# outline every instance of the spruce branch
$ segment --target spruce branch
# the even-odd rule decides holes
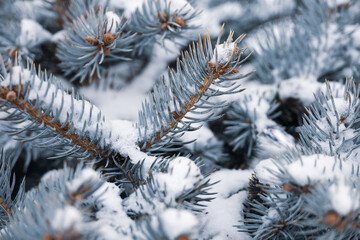
[[[301,155],[301,151],[294,151],[276,160],[264,160],[255,169],[256,176],[251,179],[249,186],[249,195],[244,204],[244,218],[239,226],[239,231],[249,232],[254,239],[279,239],[296,237],[300,239],[314,237],[325,239],[331,236],[337,236],[336,239],[356,238],[359,230],[352,228],[359,222],[357,217],[359,212],[359,190],[354,181],[358,181],[359,174],[354,159],[348,159],[344,161],[335,157],[323,155]],[[345,204],[339,204],[338,197],[339,188],[343,190],[341,197],[350,200]]]
[[[18,123],[26,123],[19,129],[14,125],[12,131],[8,130],[10,134],[15,135],[24,142],[35,141],[40,139],[47,140],[39,142],[42,146],[37,147],[54,147],[54,149],[60,150],[59,156],[65,156],[77,153],[80,158],[107,157],[107,153],[105,139],[99,140],[103,137],[105,121],[100,112],[94,105],[82,99],[82,101],[73,89],[71,94],[61,86],[55,82],[52,76],[48,77],[46,72],[41,72],[40,66],[37,74],[34,65],[28,61],[26,69],[22,65],[20,56],[8,74],[4,68],[4,80],[0,83],[1,87],[0,95],[1,101],[1,108],[7,115],[3,120]],[[26,130],[35,131],[38,133],[34,136],[26,135]],[[68,103],[70,108],[66,108]]]
[[[7,135],[15,136],[20,142],[33,142],[33,147],[42,148],[52,148],[57,154],[49,158],[58,158],[70,156],[79,158],[77,159],[95,162],[97,167],[106,168],[108,173],[112,171],[118,174],[109,174],[109,178],[115,175],[130,182],[135,186],[144,178],[132,178],[129,170],[134,169],[141,170],[132,164],[130,158],[124,156],[114,144],[119,138],[113,131],[111,122],[105,120],[105,118],[97,107],[82,98],[72,88],[71,93],[63,88],[52,76],[48,76],[46,72],[42,72],[40,66],[37,72],[34,64],[28,61],[27,66],[23,68],[21,57],[17,57],[14,66],[10,63],[10,73],[3,67],[3,81],[0,82],[0,110],[6,114],[1,120],[9,122],[9,127],[6,131]]]
[[[193,8],[190,3],[184,3],[180,5],[167,0],[147,0],[138,8],[132,13],[130,18],[131,20],[130,29],[137,33],[138,40],[134,48],[137,53],[141,54],[145,48],[153,46],[157,41],[164,45],[164,40],[167,39],[174,40],[177,38],[184,37],[184,33],[185,31],[198,28],[190,22],[199,14],[199,11]]]
[[[82,164],[78,164],[75,169],[65,166],[64,169],[51,172],[42,178],[40,185],[36,188],[26,193],[22,201],[18,203],[9,223],[0,234],[1,239],[20,239],[25,237],[32,239],[90,239],[99,237],[98,228],[90,228],[99,220],[95,217],[97,212],[105,207],[101,203],[101,194],[105,194],[108,190],[102,187],[107,183],[99,176],[101,174]]]
[[[62,63],[60,65],[66,75],[75,74],[71,80],[80,79],[81,83],[88,77],[96,77],[101,78],[100,72],[103,64],[115,61],[130,59],[123,54],[132,51],[130,46],[135,36],[123,32],[127,22],[124,17],[120,17],[115,13],[111,11],[107,11],[101,7],[97,9],[91,9],[85,14],[78,17],[72,24],[67,27],[66,39],[59,43],[57,54]]]
[[[57,21],[61,27],[65,25],[70,25],[74,21],[80,16],[86,14],[86,12],[92,10],[90,9],[99,10],[101,6],[103,9],[107,9],[107,2],[100,1],[94,0],[64,0],[66,1],[60,0],[45,0],[45,6],[50,12],[55,10],[58,17]]]
[[[8,59],[13,59],[19,54],[25,57],[27,57],[33,60],[43,54],[41,50],[40,45],[50,39],[51,35],[48,31],[43,28],[40,24],[33,20],[29,19],[21,19],[21,15],[18,13],[14,13],[4,24],[0,25],[0,53],[4,55],[6,65]]]
[[[277,111],[279,105],[273,101],[271,102],[262,95],[254,95],[245,95],[242,100],[234,103],[226,112],[226,118],[223,122],[226,127],[223,133],[226,135],[226,139],[233,148],[234,152],[238,150],[244,151],[248,149],[246,154],[249,159],[256,145],[258,135],[261,135],[265,129],[276,128],[276,124],[272,120],[281,114],[281,113]]]
[[[244,33],[232,43],[233,32],[231,32],[224,44],[219,45],[222,33],[221,29],[214,50],[212,47],[209,33],[204,36],[203,41],[199,35],[199,41],[189,46],[189,50],[182,54],[181,60],[178,59],[176,71],[169,68],[166,81],[163,76],[150,94],[148,101],[144,102],[142,109],[139,113],[139,123],[140,139],[139,144],[143,150],[151,150],[158,149],[175,139],[185,131],[196,130],[191,125],[195,123],[199,123],[206,120],[216,119],[213,109],[222,107],[227,103],[218,103],[208,101],[213,97],[227,94],[231,94],[243,91],[237,83],[231,81],[235,79],[240,79],[249,75],[250,73],[243,75],[239,73],[238,69],[240,64],[244,62],[251,54],[242,59],[240,58],[247,48],[239,49],[237,46],[245,36]],[[194,113],[194,117],[189,115]]]
[[[326,92],[322,92],[321,94],[315,95],[316,102],[307,109],[307,114],[303,116],[303,125],[300,130],[300,140],[305,149],[310,150],[315,153],[321,153],[333,156],[341,156],[343,155],[347,157],[352,154],[356,154],[358,148],[359,138],[358,124],[359,120],[360,104],[359,106],[360,85],[355,83],[353,79],[348,79],[343,87],[333,90],[330,82],[326,81]]]
[[[8,158],[3,151],[0,154],[0,229],[7,225],[14,209],[13,209],[16,204],[22,200],[24,193],[25,187],[23,180],[16,194],[14,193],[15,185],[15,177],[12,173],[11,163],[12,159]]]

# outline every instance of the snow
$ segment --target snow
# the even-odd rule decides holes
[[[295,161],[287,164],[284,162],[271,159],[264,160],[257,164],[254,171],[259,180],[264,183],[283,184],[275,175],[281,175],[279,168],[286,172],[286,176],[289,176],[293,182],[301,186],[305,186],[309,184],[309,180],[312,183],[322,181],[327,181],[333,179],[341,179],[347,176],[352,176],[353,166],[350,161],[346,162],[340,162],[340,160],[336,160],[334,157],[320,154],[318,155],[301,156],[301,160],[293,159]]]
[[[153,180],[157,182],[159,186],[167,190],[167,195],[174,199],[182,192],[186,190],[190,189],[199,182],[203,178],[200,171],[199,167],[191,160],[187,158],[183,157],[177,157],[169,163],[168,172],[166,173],[161,172],[154,174]]]
[[[214,50],[214,54],[210,62],[216,64],[216,59],[218,63],[219,64],[225,64],[232,59],[233,55],[234,52],[237,46],[238,45],[233,42],[225,42],[224,44],[220,44],[215,46]]]
[[[18,37],[17,42],[22,46],[32,47],[40,44],[48,40],[52,37],[51,33],[44,29],[40,24],[33,20],[29,19],[22,19],[21,22],[21,32],[19,36]]]
[[[201,1],[195,1],[194,5],[201,9],[202,11],[196,19],[194,19],[194,23],[201,26],[200,32],[204,32],[209,31],[212,36],[217,36],[224,22],[238,21],[239,19],[243,20],[244,24],[252,23],[258,21],[264,21],[276,16],[290,14],[296,6],[295,1],[291,0],[285,1],[277,0],[250,1],[245,3],[230,1],[217,1],[203,0]],[[211,2],[213,6],[208,7]]]
[[[160,222],[164,231],[167,235],[169,240],[175,240],[182,235],[191,235],[192,232],[196,231],[196,228],[198,228],[199,222],[195,215],[190,212],[191,211],[184,210],[180,210],[172,208],[168,208],[170,209],[167,209],[159,215]]]
[[[209,239],[220,240],[224,239],[235,240],[240,239],[247,240],[252,238],[246,233],[240,233],[234,225],[239,225],[239,222],[242,218],[241,214],[243,207],[243,203],[247,198],[247,191],[242,191],[227,198],[220,196],[216,196],[216,198],[207,204],[206,215],[204,216],[204,220],[206,224],[204,231],[204,234],[206,234],[205,239]]]
[[[205,238],[222,239],[251,239],[247,234],[237,232],[235,227],[241,219],[242,205],[247,197],[246,189],[253,170],[222,169],[210,174],[210,183],[221,181],[211,187],[211,192],[216,192],[215,199],[209,202],[205,212],[196,215],[189,211],[175,208],[180,206],[175,201],[177,196],[197,184],[204,179],[198,166],[188,158],[178,157],[169,163],[169,172],[153,172],[153,180],[158,191],[168,193],[163,203],[155,197],[149,201],[138,190],[125,200],[120,197],[121,190],[113,183],[104,182],[100,188],[90,197],[97,200],[96,221],[88,226],[94,227],[105,239],[130,239],[129,231],[137,225],[125,213],[129,209],[149,212],[156,215],[169,239],[175,239],[181,235],[191,234],[194,230],[200,228],[200,219],[207,223],[204,230]],[[329,24],[327,35],[332,37],[312,41],[315,46],[320,46],[316,60],[304,74],[283,80],[276,68],[273,73],[279,81],[277,86],[262,86],[258,82],[252,83],[246,82],[247,94],[253,98],[245,104],[253,118],[257,115],[255,124],[259,133],[257,142],[258,159],[272,157],[257,164],[255,171],[260,180],[267,183],[279,183],[275,173],[279,173],[279,167],[299,185],[307,185],[309,180],[327,182],[334,179],[339,181],[329,187],[328,192],[332,207],[340,214],[347,215],[359,207],[359,197],[351,186],[343,178],[351,178],[353,165],[358,162],[357,156],[350,156],[349,161],[342,162],[338,159],[324,155],[302,156],[300,160],[285,163],[283,154],[295,148],[296,144],[293,138],[280,128],[271,128],[277,125],[266,116],[266,112],[269,107],[268,100],[273,98],[277,90],[281,99],[292,97],[300,99],[307,106],[315,100],[313,94],[325,89],[325,84],[316,81],[326,67],[328,54],[341,38],[334,24]],[[141,151],[137,145],[139,134],[135,124],[138,112],[145,96],[161,73],[165,71],[168,62],[176,58],[179,46],[171,47],[175,53],[166,53],[160,46],[155,46],[149,65],[129,83],[121,89],[108,89],[100,92],[97,86],[82,87],[81,91],[99,107],[93,106],[87,101],[72,100],[71,96],[64,94],[49,83],[40,81],[38,77],[32,77],[29,71],[13,66],[12,84],[19,84],[21,75],[22,82],[31,81],[33,85],[29,98],[32,102],[39,97],[42,100],[40,104],[43,109],[49,108],[52,96],[56,96],[51,111],[57,112],[65,102],[58,122],[65,123],[67,114],[74,114],[74,126],[79,133],[92,111],[92,120],[86,123],[86,129],[90,136],[94,136],[98,122],[105,142],[124,156],[128,156],[134,164],[145,159],[143,175],[147,174],[155,158]],[[244,7],[243,2],[228,1],[224,3],[213,1],[216,6],[208,7],[209,1],[191,1],[195,4],[202,5],[204,10],[199,19],[203,25],[203,29],[208,28],[212,36],[217,35],[223,21],[247,17],[262,20],[288,12],[295,6],[295,1],[286,1],[280,9],[278,0],[266,0],[251,4],[252,11]],[[37,45],[47,40],[58,41],[64,37],[61,31],[52,36],[39,23],[25,18],[21,23],[21,34],[18,40],[21,46]],[[72,206],[66,206],[62,209],[55,209],[55,215],[49,224],[57,230],[68,229],[74,227],[78,229],[82,220],[82,213]],[[212,141],[218,141],[210,129],[204,127],[197,131],[184,134],[183,140],[198,139],[195,143],[189,144],[188,148],[194,150],[197,144],[201,149]],[[74,191],[87,182],[100,179],[99,174],[90,168],[85,168],[74,181],[65,183],[69,190]],[[110,0],[110,10],[114,5],[123,8],[127,17],[146,1],[140,0]],[[225,43],[215,47],[219,64],[225,64],[231,57],[236,47],[235,43]],[[348,102],[340,98],[334,98],[335,104],[339,115],[346,116],[345,123],[349,123],[354,116],[354,111],[347,112]],[[105,13],[109,23],[107,31],[115,33],[120,17],[112,11]],[[185,0],[171,0],[171,11],[193,10],[192,6]],[[343,137],[348,140],[355,136],[355,132],[340,124],[341,138],[335,140],[335,146],[341,146]],[[277,211],[270,207],[268,215],[263,218],[264,223],[279,216]],[[353,46],[359,47],[360,32],[355,28],[352,38]],[[223,97],[229,100],[240,101],[246,96],[242,93]],[[42,178],[43,182],[57,177],[57,172],[49,172]],[[346,0],[329,0],[333,7],[349,2]],[[330,154],[328,142],[321,142],[323,153]],[[327,123],[319,121],[319,126],[328,133],[330,129]],[[263,98],[253,96],[257,91],[266,92],[267,96]],[[7,77],[0,85],[9,87],[11,78]],[[359,58],[358,51],[353,51],[349,54],[354,60]],[[96,122],[97,116],[101,116],[100,108],[107,118]],[[16,146],[13,141],[9,141],[3,147]],[[331,112],[330,120],[336,123],[336,116]],[[74,112],[67,108],[72,105],[74,101]],[[34,4],[41,4],[42,0],[35,0]],[[354,144],[350,141],[346,151]],[[291,34],[292,26],[285,31]],[[271,26],[277,35],[277,27]],[[85,111],[81,119],[83,103]],[[215,55],[210,61],[215,64]],[[146,193],[147,186],[141,186]],[[197,33],[206,31],[196,30]],[[119,68],[113,65],[112,69]],[[21,3],[15,3],[21,7]]]
[[[190,159],[183,157],[175,157],[169,164],[167,172],[162,172],[152,171],[152,184],[156,189],[157,194],[155,196],[151,195],[148,195],[147,186],[148,185],[142,186],[142,189],[138,189],[124,201],[124,207],[130,210],[151,213],[160,212],[169,206],[177,206],[176,198],[183,193],[191,189],[203,179],[199,167]],[[147,199],[152,199],[151,204]]]
[[[99,201],[98,207],[100,208],[96,213],[96,218],[98,219],[96,222],[98,227],[97,231],[106,239],[110,240],[111,239],[132,239],[130,235],[131,228],[135,228],[134,227],[135,222],[128,217],[122,206],[122,200],[120,196],[120,189],[113,183],[104,182],[103,184],[92,196]]]
[[[354,47],[359,48],[360,48],[360,28],[357,27],[358,26],[350,26],[352,27],[348,26],[347,25],[345,29],[349,31],[353,31],[352,35]],[[355,50],[354,52],[356,52]]]
[[[212,183],[218,182],[212,187],[212,191],[217,193],[217,196],[220,197],[226,198],[238,192],[247,188],[248,186],[249,180],[253,171],[251,170],[244,170],[226,169],[222,169],[213,173],[212,173],[210,178]]]
[[[213,132],[206,126],[202,126],[201,128],[195,131],[191,131],[185,132],[185,134],[179,138],[185,142],[194,141],[192,140],[196,139],[196,141],[186,144],[185,146],[193,152],[197,149],[200,148],[206,147],[206,145],[213,143],[219,142]],[[195,123],[192,127],[197,127]]]
[[[53,228],[58,231],[62,231],[71,229],[75,227],[76,228],[82,221],[82,215],[80,211],[74,207],[69,205],[67,205],[62,209],[56,209],[54,217],[50,221],[50,223]]]
[[[342,215],[343,216],[350,214],[354,211],[360,207],[360,196],[358,193],[357,189],[353,187],[354,186],[350,183],[346,183],[347,182],[343,179],[342,179],[336,183],[331,185],[328,190],[332,208],[338,213]]]
[[[243,204],[247,197],[247,193],[246,189],[250,178],[253,171],[251,170],[222,169],[211,174],[210,179],[210,183],[219,182],[212,186],[211,192],[216,192],[215,199],[209,202],[205,211],[204,220],[207,223],[204,232],[208,236],[216,236],[212,239],[218,240],[223,239],[251,239],[249,235],[245,233],[239,233],[234,226],[239,224],[238,221],[242,219],[241,212],[242,212]]]
[[[280,81],[278,87],[278,91],[280,99],[293,98],[300,99],[305,106],[309,106],[315,99],[313,95],[319,93],[319,91],[324,91],[326,87],[325,84],[318,82],[314,76],[308,76],[306,77],[294,77],[290,79]]]
[[[262,227],[265,227],[271,225],[275,222],[279,222],[281,220],[281,216],[279,214],[279,207],[275,208],[270,208],[268,211],[267,215],[265,215],[262,217],[263,223],[262,222]]]
[[[130,18],[131,14],[132,13],[133,13],[139,6],[140,8],[144,1],[142,0],[130,0],[132,1],[126,0],[110,0],[109,4],[110,8],[116,7],[117,8],[124,9],[124,15],[128,18]]]
[[[255,5],[257,6],[251,6],[253,7],[253,11],[257,13],[256,17],[262,20],[265,20],[270,18],[273,16],[279,15],[290,12],[294,9],[296,5],[295,1],[290,0],[286,1],[278,0],[263,0],[257,4]]]
[[[335,8],[342,5],[345,5],[351,2],[348,0],[326,0],[327,3],[330,8]]]
[[[234,2],[230,2],[230,1],[210,9],[207,5],[209,1],[199,1],[195,3],[202,6],[198,7],[203,10],[195,20],[194,18],[194,24],[201,26],[203,28],[199,31],[204,32],[209,31],[212,36],[216,36],[219,32],[221,28],[223,22],[229,18],[230,15],[232,19],[238,18],[245,12],[239,3]],[[196,35],[200,32],[196,30],[197,33],[193,35]]]
[[[115,13],[111,11],[109,11],[105,13],[106,20],[107,24],[107,27],[106,32],[110,32],[112,34],[116,34],[117,32],[117,28],[121,21],[120,17]]]
[[[79,187],[95,181],[102,185],[93,193],[87,197],[86,201],[95,205],[97,210],[95,213],[96,220],[89,222],[83,221],[81,212],[77,208],[77,206],[66,205],[61,209],[56,209],[51,225],[58,231],[74,228],[81,232],[85,232],[92,228],[105,239],[133,239],[130,237],[131,229],[135,227],[135,222],[128,217],[122,205],[122,200],[120,196],[121,189],[113,183],[106,182],[100,178],[100,173],[89,167],[87,167],[76,173],[75,178],[68,182],[65,177],[66,190],[70,192],[78,191]],[[49,172],[42,177],[41,182],[46,185],[49,182],[57,181],[60,178],[64,177],[63,170],[54,170]]]
[[[81,186],[82,186],[96,180],[100,181],[100,174],[92,169],[90,168],[84,168],[80,173],[75,179],[70,182],[68,182],[66,183],[67,187],[70,192],[77,192]]]
[[[52,36],[51,41],[54,42],[58,42],[66,39],[67,30],[66,32],[66,30],[62,30],[57,32]]]

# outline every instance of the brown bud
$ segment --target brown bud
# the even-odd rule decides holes
[[[177,236],[176,240],[190,240],[190,237],[186,235],[182,235],[178,237]]]
[[[11,101],[17,100],[16,99],[16,93],[13,91],[9,91],[6,95],[6,100]]]
[[[105,44],[105,45],[109,45],[114,42],[116,38],[113,34],[109,33],[105,33],[103,39],[103,40]]]
[[[180,27],[186,27],[187,25],[184,20],[185,19],[179,18],[175,18],[175,24],[176,22],[179,26],[180,24]]]
[[[340,217],[336,212],[330,211],[332,212],[327,213],[324,220],[326,224],[331,225],[329,226],[334,226],[339,222],[340,218]]]
[[[49,234],[43,234],[43,240],[52,240],[55,238]]]

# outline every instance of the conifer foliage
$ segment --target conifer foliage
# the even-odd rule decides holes
[[[254,1],[232,0],[221,1],[165,0],[3,0],[0,4],[0,239],[163,239],[174,240],[197,239],[360,239],[359,135],[360,89],[359,85],[360,33],[359,20],[360,2],[356,0],[343,1],[281,0]]]

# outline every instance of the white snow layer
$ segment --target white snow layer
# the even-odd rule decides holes
[[[65,231],[73,228],[80,227],[78,226],[82,221],[82,215],[80,211],[74,207],[69,205],[67,205],[62,209],[57,209],[53,218],[50,223],[53,228],[57,231]]]
[[[255,168],[254,171],[261,182],[268,183],[281,184],[281,182],[276,175],[280,175],[279,168],[286,172],[293,180],[297,185],[304,186],[309,184],[309,179],[311,182],[326,181],[333,179],[342,179],[345,177],[351,177],[353,168],[351,161],[341,162],[333,157],[319,154],[319,155],[302,156],[301,159],[295,161],[287,164],[286,163],[277,161],[273,159],[269,159],[261,161]]]
[[[209,7],[210,0],[204,0],[200,1],[194,1],[194,5],[201,9],[202,11],[196,19],[193,20],[195,24],[201,26],[201,32],[209,31],[212,36],[216,36],[218,34],[223,23],[229,20],[236,19],[244,19],[248,23],[250,19],[257,21],[262,21],[270,18],[277,15],[286,14],[291,12],[295,7],[295,1],[291,0],[286,1],[278,0],[272,0],[254,1],[244,4],[239,3],[231,1],[217,1],[222,4],[217,4],[213,6]],[[200,32],[196,30],[196,32],[195,36]]]
[[[233,42],[227,43],[229,42],[225,42],[224,44],[215,45],[214,54],[210,62],[215,64],[216,62],[216,61],[220,64],[226,64],[232,57],[236,47],[238,46]]]
[[[52,36],[51,33],[44,29],[40,24],[33,20],[29,19],[22,19],[21,22],[21,34],[18,36],[17,41],[18,42],[20,46],[28,47],[32,47],[40,44],[45,41],[49,40]]]
[[[220,196],[224,198],[226,198],[238,192],[247,188],[249,180],[253,171],[249,170],[222,169],[218,171],[217,171],[212,174],[211,175],[211,183],[213,183],[218,182],[212,187],[212,191],[216,192],[218,196]]]
[[[179,237],[183,235],[184,236],[191,235],[192,232],[196,231],[196,228],[198,228],[199,222],[195,215],[189,211],[185,210],[180,210],[172,208],[169,208],[162,212],[159,217],[161,225],[169,240],[175,240]]]
[[[107,27],[106,32],[110,32],[111,34],[115,34],[117,29],[117,26],[120,24],[121,20],[119,16],[115,13],[111,11],[107,11],[109,12],[106,12],[105,16],[107,20]]]
[[[234,240],[240,239],[247,240],[252,238],[246,233],[240,233],[235,226],[239,224],[239,222],[242,218],[241,214],[243,206],[243,202],[247,199],[247,191],[241,191],[238,193],[234,194],[227,198],[222,197],[217,195],[216,198],[207,204],[206,214],[204,218],[206,223],[204,234],[206,234],[205,239],[221,240],[225,239]]]
[[[87,197],[87,201],[93,202],[97,205],[96,220],[89,222],[83,222],[83,214],[75,206],[67,205],[62,209],[57,209],[51,222],[51,226],[58,231],[73,229],[77,230],[81,232],[85,232],[89,230],[89,228],[95,229],[97,233],[105,239],[109,240],[122,239],[131,239],[131,228],[135,230],[135,222],[128,217],[122,205],[122,200],[120,196],[121,190],[113,183],[106,182],[100,178],[100,173],[89,167],[86,167],[76,174],[74,179],[66,182],[66,190],[70,192],[78,191],[78,188],[87,184],[92,181],[96,181],[103,184],[94,193]],[[52,182],[63,176],[61,170],[54,170],[47,173],[42,177],[41,182],[45,184],[49,181]]]
[[[337,8],[339,6],[345,6],[346,4],[350,4],[350,1],[348,0],[326,0],[327,3],[330,8]]]
[[[132,239],[130,235],[131,228],[135,229],[135,222],[129,218],[124,209],[122,205],[122,200],[120,196],[120,191],[119,187],[112,183],[105,182],[92,196],[99,201],[99,209],[96,213],[98,231],[101,236],[106,236],[106,239]]]
[[[79,176],[72,181],[71,182],[67,182],[66,184],[69,190],[69,191],[74,192],[78,191],[79,188],[85,184],[95,180],[100,180],[100,176],[99,173],[90,168],[85,168],[80,172]]]
[[[239,233],[233,225],[238,225],[238,221],[242,218],[241,213],[243,207],[243,203],[247,197],[247,193],[246,189],[253,170],[237,170],[223,169],[218,171],[217,171],[211,175],[211,183],[219,182],[212,186],[211,192],[216,192],[215,199],[207,203],[206,214],[204,218],[206,225],[204,232],[208,236],[216,236],[212,239],[220,240],[221,239],[250,239],[249,235],[245,233]]]
[[[300,99],[302,103],[306,106],[310,105],[315,99],[314,94],[318,93],[326,88],[325,84],[318,82],[314,76],[309,76],[307,77],[294,77],[290,79],[280,81],[278,87],[278,91],[280,99],[293,98]]]
[[[141,192],[147,193],[147,185],[143,186],[144,189],[139,189],[129,196],[124,202],[124,206],[128,209],[149,213],[153,213],[161,211],[168,206],[177,206],[176,198],[199,183],[203,179],[199,167],[190,159],[183,157],[178,157],[170,161],[167,172],[152,172],[154,185],[157,189],[158,193],[166,192],[166,194],[159,199],[155,196],[150,196],[144,197]],[[146,198],[152,198],[152,203],[149,203]]]
[[[360,206],[360,197],[356,188],[354,188],[352,184],[346,184],[345,180],[341,178],[341,180],[337,182],[337,183],[330,186],[329,191],[328,189],[331,202],[331,207],[338,213],[344,216],[359,208]]]

